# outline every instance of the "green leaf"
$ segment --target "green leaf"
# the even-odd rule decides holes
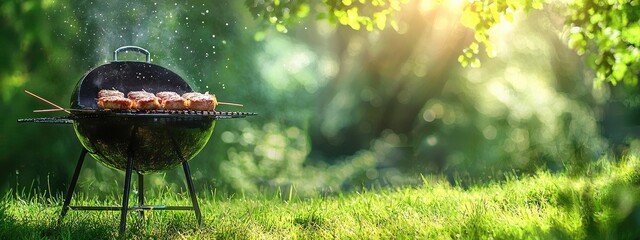
[[[266,32],[264,31],[257,31],[254,35],[254,40],[256,41],[260,41],[264,40],[266,36]]]
[[[505,19],[510,22],[513,22],[514,18],[513,12],[509,11],[507,11],[504,15]]]
[[[373,22],[369,22],[371,21],[367,22],[366,26],[366,30],[369,31],[373,31],[374,27]]]
[[[277,31],[283,33],[287,33],[288,31],[288,30],[285,25],[281,24],[276,24],[275,26]]]
[[[604,18],[601,14],[595,14],[590,17],[590,22],[593,24],[595,24],[605,19]]]
[[[356,7],[350,8],[352,9],[347,10],[347,21],[349,26],[355,30],[359,30],[361,26],[360,27],[360,23],[358,20],[359,17],[358,12],[358,8]]]
[[[469,49],[471,49],[472,50],[474,54],[478,54],[479,52],[479,44],[476,42],[472,42],[469,47]]]
[[[461,54],[458,58],[458,60],[462,67],[466,67],[468,66],[468,62],[466,57],[462,55]]]
[[[353,22],[358,20],[357,19],[359,16],[358,12],[358,8],[356,7],[354,7],[347,10],[347,14],[349,22]]]
[[[390,25],[396,32],[399,31],[399,25],[397,21],[398,20],[393,19],[390,21]]]
[[[623,63],[619,62],[617,62],[617,63],[613,65],[612,70],[613,70],[612,77],[616,79],[617,80],[622,80],[627,71],[627,65]]]
[[[577,53],[581,55],[582,54],[584,53],[584,46],[586,46],[586,41],[581,33],[577,32],[578,33],[572,33],[569,35],[569,39],[568,43],[569,47],[575,50],[577,50]]]
[[[534,0],[532,3],[532,8],[540,10],[543,9],[543,2],[539,0]]]
[[[468,11],[464,11],[466,12],[462,14],[461,18],[461,22],[463,26],[474,29],[480,22],[480,19],[477,13]]]
[[[630,24],[626,29],[622,29],[621,36],[623,40],[637,46],[640,46],[640,23],[636,22],[637,23]]]
[[[298,18],[302,18],[306,17],[309,13],[310,12],[310,8],[308,4],[301,4],[300,6],[299,4],[298,11],[297,10],[296,15]]]
[[[473,68],[477,68],[481,67],[481,61],[477,58],[475,58],[471,60],[470,66]]]
[[[319,13],[316,16],[316,20],[320,20],[327,19],[327,13],[323,12]]]
[[[347,25],[349,22],[349,18],[345,11],[337,10],[336,11],[335,9],[334,14],[337,18],[339,23],[343,25]]]
[[[468,58],[474,57],[473,56],[472,50],[471,52],[468,48],[467,48],[466,50],[465,48],[464,55]]]
[[[477,31],[474,35],[475,40],[479,42],[483,42],[487,41],[487,37],[485,33],[483,32],[479,32]]]
[[[377,28],[381,30],[384,30],[386,24],[387,18],[385,14],[376,14],[378,15],[374,15],[374,17],[376,24]]]

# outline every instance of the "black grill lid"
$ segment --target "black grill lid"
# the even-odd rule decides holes
[[[134,46],[125,46],[115,50],[113,62],[100,66],[91,70],[84,75],[78,83],[72,95],[71,104],[71,109],[97,109],[97,103],[96,98],[99,91],[103,89],[115,89],[124,93],[143,90],[154,93],[162,91],[173,91],[182,94],[193,90],[186,81],[174,72],[161,66],[150,63],[150,53],[146,50],[140,47]],[[127,61],[118,61],[116,54],[128,51],[135,51],[145,54],[147,62]]]

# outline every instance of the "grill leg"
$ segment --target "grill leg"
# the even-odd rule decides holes
[[[182,163],[185,174],[190,196],[192,201],[193,208],[197,219],[198,225],[201,226],[202,222],[202,218],[195,191],[194,185],[191,176],[190,170],[187,161],[183,161]]]
[[[138,173],[138,204],[139,206],[143,206],[145,204],[144,197],[144,175],[139,172]],[[139,211],[139,219],[143,220],[144,218],[144,211],[140,210],[142,211]]]
[[[124,234],[126,227],[126,220],[128,208],[128,203],[130,191],[130,187],[132,171],[133,159],[133,153],[128,156],[127,166],[125,174],[124,190],[123,197],[121,213],[121,219],[120,223],[119,232],[121,237],[125,235]]]
[[[64,218],[69,208],[70,203],[79,175],[81,169],[85,158],[88,151],[83,147],[72,178],[70,185],[66,194],[59,220],[60,222]]]

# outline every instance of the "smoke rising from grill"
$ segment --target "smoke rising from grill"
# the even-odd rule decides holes
[[[158,2],[154,3],[117,0],[115,1],[94,1],[78,3],[82,7],[74,7],[88,10],[76,12],[86,21],[75,23],[79,26],[77,37],[87,37],[87,40],[76,44],[90,44],[93,51],[87,52],[84,60],[89,68],[112,61],[112,50],[120,46],[131,45],[141,46],[148,49],[152,52],[151,58],[153,63],[162,65],[183,76],[198,90],[219,91],[224,89],[224,81],[219,79],[220,69],[229,68],[221,65],[220,52],[225,50],[226,41],[224,34],[215,30],[221,27],[231,28],[230,19],[224,19],[215,13],[225,10],[227,3],[210,3]],[[137,53],[122,53],[119,59],[127,60],[144,61],[144,56]],[[224,64],[228,63],[225,58]]]

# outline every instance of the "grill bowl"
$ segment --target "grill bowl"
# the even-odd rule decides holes
[[[102,116],[98,118],[81,118],[74,120],[73,124],[77,137],[93,158],[112,169],[125,170],[129,155],[133,158],[133,170],[142,173],[147,173],[167,170],[185,161],[192,159],[207,143],[213,131],[216,121],[215,119],[193,119],[182,121],[170,118],[144,117]]]

